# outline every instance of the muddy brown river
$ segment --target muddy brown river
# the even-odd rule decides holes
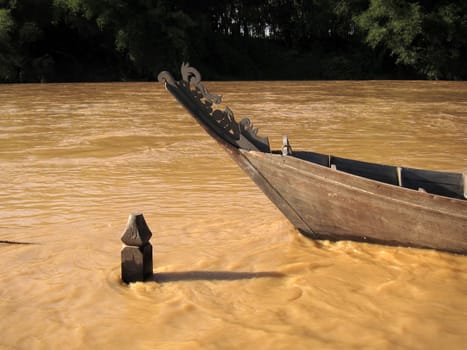
[[[350,242],[313,241],[300,235],[254,184],[158,83],[0,85],[0,349],[464,349],[467,343],[467,257],[442,252]],[[206,83],[212,92],[222,94],[224,103],[234,111],[237,120],[249,116],[263,137],[268,135],[273,149],[281,147],[282,135],[287,134],[294,149],[304,149],[372,162],[467,173],[467,82],[366,81],[330,82],[240,82]],[[130,213],[142,211],[153,234],[155,280],[125,285],[120,282],[120,238]]]

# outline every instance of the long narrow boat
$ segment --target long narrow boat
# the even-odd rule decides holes
[[[181,69],[182,79],[177,81],[166,71],[159,73],[158,79],[182,106],[186,108],[204,129],[217,141],[302,234],[315,239],[363,241],[382,244],[434,249],[467,255],[467,180],[465,174],[434,171],[375,164],[306,151],[293,151],[285,137],[281,151],[271,151],[267,137],[260,137],[248,118],[237,122],[232,111],[228,107],[223,110],[215,109],[215,105],[221,103],[221,97],[210,93],[201,83],[201,75],[196,69],[184,63]]]

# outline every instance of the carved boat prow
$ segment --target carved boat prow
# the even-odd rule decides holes
[[[181,68],[182,80],[178,81],[174,80],[170,73],[165,71],[158,74],[158,81],[165,83],[166,88],[177,100],[182,106],[186,108],[209,134],[214,137],[223,144],[227,144],[236,148],[247,150],[255,150],[265,152],[270,152],[269,141],[267,137],[263,138],[257,135],[258,130],[254,128],[252,124],[248,118],[244,118],[237,124],[232,111],[228,106],[223,111],[219,109],[214,109],[214,106],[222,102],[222,97],[219,95],[211,94],[201,83],[201,75],[195,68],[191,67],[187,64],[183,64]]]
[[[200,72],[184,63],[181,68],[182,80],[176,81],[169,72],[160,72],[158,79],[176,99],[216,141],[222,145],[237,163],[301,233],[309,237],[317,239],[365,241],[375,243],[433,249],[463,254],[467,254],[467,187],[465,174],[416,169],[369,163],[306,151],[292,151],[288,139],[284,138],[282,150],[271,152],[268,137],[260,137],[257,130],[246,117],[237,123],[231,108],[215,109],[222,100],[221,96],[210,93],[202,84]]]

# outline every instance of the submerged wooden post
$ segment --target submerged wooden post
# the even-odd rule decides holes
[[[152,234],[144,218],[143,214],[139,213],[134,214],[130,214],[127,225],[121,238],[122,242],[126,245],[121,249],[121,268],[122,280],[126,283],[142,281],[153,275],[153,267],[152,246],[149,242]]]

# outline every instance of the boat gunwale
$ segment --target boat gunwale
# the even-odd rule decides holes
[[[324,179],[329,182],[332,182],[339,186],[371,194],[377,197],[411,205],[411,206],[426,209],[444,214],[453,215],[467,219],[467,210],[463,216],[462,213],[454,213],[448,208],[435,208],[431,205],[425,205],[425,203],[416,203],[422,199],[431,203],[435,201],[439,205],[446,206],[459,205],[467,208],[467,201],[462,199],[439,195],[426,192],[417,191],[412,189],[383,182],[356,175],[343,171],[311,162],[303,159],[291,156],[284,156],[280,154],[260,152],[261,151],[249,151],[240,149],[239,151],[247,157],[251,156],[256,157],[260,156],[281,159],[280,165],[297,171],[307,176]],[[352,179],[352,185],[344,181],[339,181],[336,177]],[[397,192],[403,194],[405,198],[400,198]],[[311,167],[313,171],[302,167]],[[382,190],[386,190],[384,194],[380,193]],[[316,171],[320,172],[324,174],[317,174]],[[290,162],[296,163],[291,166]],[[355,186],[356,183],[362,186]],[[294,166],[295,164],[299,165],[299,167]]]
[[[293,157],[254,151],[241,151],[242,155],[247,158],[260,173],[266,173],[265,177],[272,186],[311,228],[311,231],[295,226],[301,233],[311,238],[336,241],[347,240],[380,244],[428,249],[466,255],[467,251],[466,241],[467,227],[467,201],[425,193],[380,182],[340,171]],[[267,169],[275,169],[272,173],[266,174]],[[365,207],[365,213],[357,213]],[[297,180],[296,186],[291,182]]]

